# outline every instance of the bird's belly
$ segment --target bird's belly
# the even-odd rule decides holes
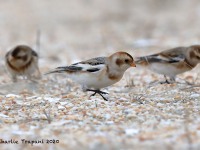
[[[85,87],[90,88],[98,89],[106,87],[111,85],[117,82],[119,80],[112,80],[108,78],[109,77],[105,75],[103,76],[98,75],[100,74],[90,73],[86,73],[88,72],[79,74],[74,73],[76,74],[71,74],[69,77],[73,80],[79,84],[80,84]]]
[[[191,70],[189,67],[183,64],[177,63],[176,65],[175,63],[171,64],[154,63],[153,63],[149,65],[149,69],[157,73],[173,77],[186,71]]]

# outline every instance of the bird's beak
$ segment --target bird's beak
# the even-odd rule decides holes
[[[131,63],[130,66],[132,67],[136,67],[136,64],[135,63]]]

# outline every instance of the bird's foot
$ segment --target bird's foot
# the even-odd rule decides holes
[[[171,77],[168,79],[166,75],[164,75],[165,79],[165,81],[161,81],[160,84],[171,84],[176,82],[175,79],[175,77]]]
[[[171,84],[175,82],[172,81],[167,80],[163,81],[160,81],[160,84]]]
[[[98,90],[87,89],[86,91],[88,91],[95,92],[89,96],[91,97],[92,96],[96,96],[94,95],[98,94],[106,101],[107,101],[109,100],[102,95],[104,94],[108,94],[108,93]]]

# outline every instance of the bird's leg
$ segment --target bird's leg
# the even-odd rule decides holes
[[[160,84],[168,84],[172,83],[168,80],[166,75],[164,75],[165,79],[165,81],[161,81]]]
[[[172,83],[168,80],[166,75],[164,75],[166,81],[164,81],[168,84]]]
[[[170,77],[170,83],[175,83],[176,82],[175,77]]]
[[[87,89],[85,90],[88,91],[95,92],[95,94],[109,94],[100,90]]]
[[[149,84],[151,85],[164,84],[171,84],[175,82],[175,77],[170,77],[169,80],[165,74],[164,76],[165,80],[163,81],[154,81]]]
[[[169,82],[166,76],[167,75],[164,75],[165,81],[160,81],[160,84],[167,84],[165,83],[169,84]]]
[[[89,89],[85,90],[88,91],[95,92],[89,96],[96,96],[94,95],[99,94],[104,100],[109,101],[101,94],[109,94],[105,92],[98,90]]]

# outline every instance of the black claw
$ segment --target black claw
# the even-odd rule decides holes
[[[168,79],[166,75],[164,75],[165,81],[161,81],[160,84],[170,84],[175,82],[175,77],[170,77],[168,81]]]
[[[107,101],[109,100],[105,98],[102,94],[108,94],[108,93],[98,90],[87,89],[86,91],[88,91],[95,92],[89,96],[91,97],[92,96],[96,96],[94,95],[98,94],[106,101]]]
[[[99,93],[100,96],[106,101],[108,101],[108,99],[106,99],[103,95]]]
[[[167,79],[166,81],[161,81],[160,84],[171,84],[171,81],[170,83]]]
[[[91,94],[90,97],[93,96],[94,96],[98,93],[94,92],[96,93]]]
[[[108,94],[108,93],[101,91],[98,92],[101,94]]]

